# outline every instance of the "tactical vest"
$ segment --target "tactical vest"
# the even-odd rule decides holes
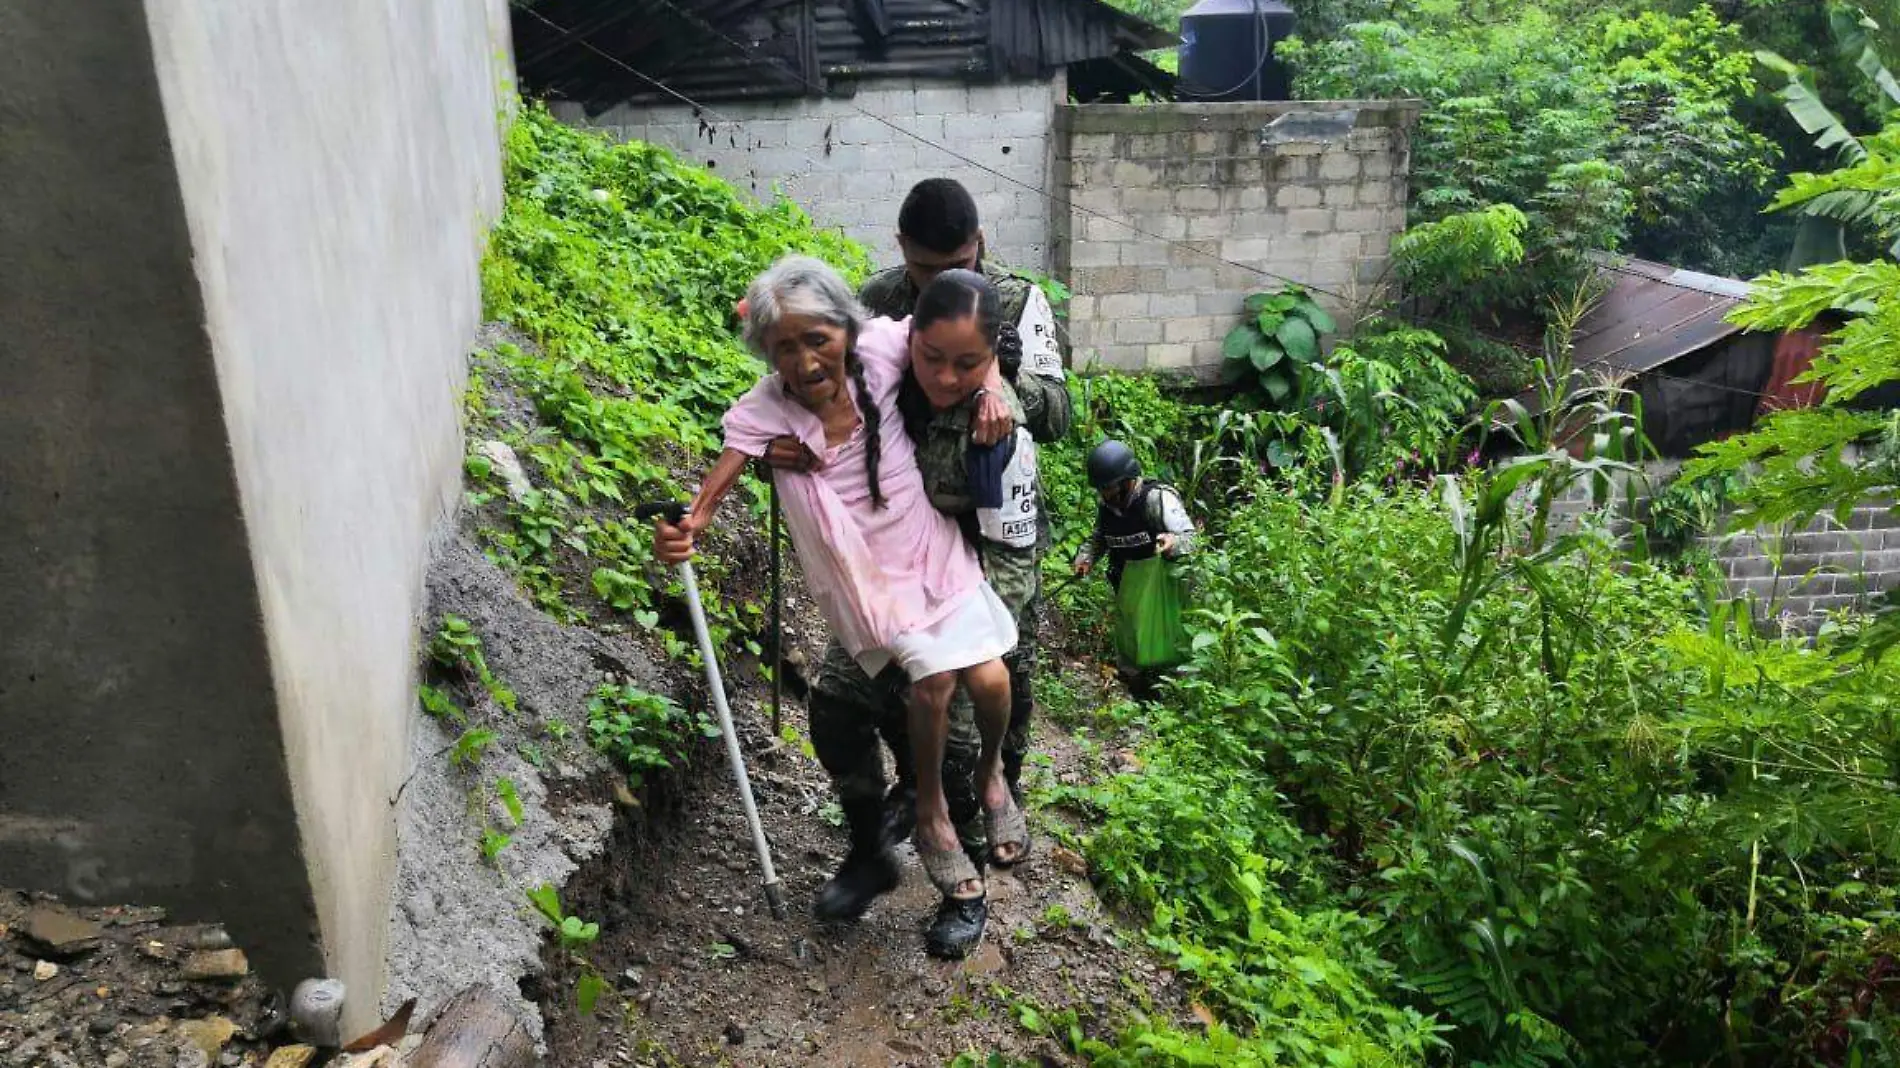
[[[1154,557],[1158,551],[1156,535],[1164,529],[1159,521],[1160,501],[1156,491],[1165,488],[1161,483],[1143,479],[1140,488],[1125,508],[1119,512],[1103,504],[1098,504],[1097,524],[1108,553],[1111,582],[1118,584],[1123,568],[1128,563]]]

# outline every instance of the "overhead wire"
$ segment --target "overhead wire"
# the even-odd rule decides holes
[[[838,102],[853,112],[911,140],[1044,199],[1052,205],[1122,227],[1134,235],[1264,278],[1330,297],[1349,308],[1363,303],[1353,296],[1251,264],[1236,261],[1186,242],[1153,233],[1130,221],[1077,203],[1068,197],[999,170],[844,98]],[[585,49],[689,107],[739,128],[747,121],[722,114],[600,48],[518,1],[514,6]],[[1656,368],[1640,370],[1621,365],[1603,356],[1573,366],[1573,373],[1601,366],[1613,373],[1658,378],[1762,400],[1774,396],[1770,393],[1675,375]],[[656,0],[662,6],[737,50],[747,60],[775,61],[670,0]],[[1483,340],[1540,360],[1547,355],[1543,350],[1465,326],[1425,316],[1412,317],[1413,325],[1446,328],[1470,333]],[[801,71],[786,71],[807,89],[822,93],[827,87],[806,77]],[[1645,278],[1649,277],[1611,262],[1600,266]],[[817,163],[816,157],[807,154],[807,162]]]

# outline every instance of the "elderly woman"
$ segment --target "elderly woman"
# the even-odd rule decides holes
[[[925,870],[946,899],[926,945],[939,955],[960,956],[981,936],[981,919],[970,932],[971,905],[981,909],[986,893],[980,873],[958,842],[943,773],[949,702],[959,681],[971,696],[982,741],[973,777],[984,793],[1005,796],[998,750],[1011,705],[1007,670],[999,658],[1014,646],[1017,632],[1009,611],[982,575],[978,561],[953,522],[930,507],[896,401],[909,356],[906,329],[887,320],[867,320],[851,291],[828,265],[795,256],[778,262],[755,281],[746,296],[745,341],[775,367],[725,415],[726,446],[680,525],[659,524],[655,555],[669,564],[690,557],[694,535],[705,528],[747,464],[781,434],[797,438],[821,461],[815,471],[777,474],[789,532],[809,585],[834,634],[822,672],[854,672],[869,678],[895,664],[909,680],[909,726],[918,783],[916,846]],[[834,783],[850,824],[852,849],[815,903],[822,919],[854,919],[899,879],[881,832],[882,770],[872,724],[823,723],[813,717],[812,742]],[[974,785],[954,792],[973,801]]]

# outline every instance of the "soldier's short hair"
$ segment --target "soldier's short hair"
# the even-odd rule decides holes
[[[933,252],[944,254],[955,252],[977,237],[980,225],[976,204],[967,189],[953,178],[931,178],[918,183],[912,188],[901,206],[898,218],[899,234]]]

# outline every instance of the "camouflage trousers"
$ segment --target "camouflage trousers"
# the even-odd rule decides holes
[[[883,799],[888,785],[879,748],[880,739],[892,752],[899,782],[912,787],[915,779],[908,733],[908,679],[894,664],[874,678],[865,673],[835,640],[828,647],[813,684],[809,705],[811,740],[820,761],[832,779],[841,804]],[[981,849],[987,842],[974,776],[982,745],[972,703],[961,685],[952,698],[943,777],[950,816],[966,849]],[[1009,727],[1003,742],[1003,767],[1013,789],[1018,783],[1029,746],[1033,705],[1033,678],[1038,661],[1037,604],[1033,599],[1018,618],[1018,644],[1004,659],[1011,676],[1012,701]]]
[[[880,812],[887,787],[879,738],[890,744],[899,757],[900,774],[912,764],[908,744],[908,678],[900,667],[892,664],[874,678],[866,673],[835,639],[828,646],[813,683],[809,704],[809,727],[813,747],[847,812],[861,804]],[[981,746],[972,704],[962,686],[956,688],[950,710],[943,779],[949,815],[966,850],[980,852],[987,843],[981,805],[975,790],[975,773]]]

